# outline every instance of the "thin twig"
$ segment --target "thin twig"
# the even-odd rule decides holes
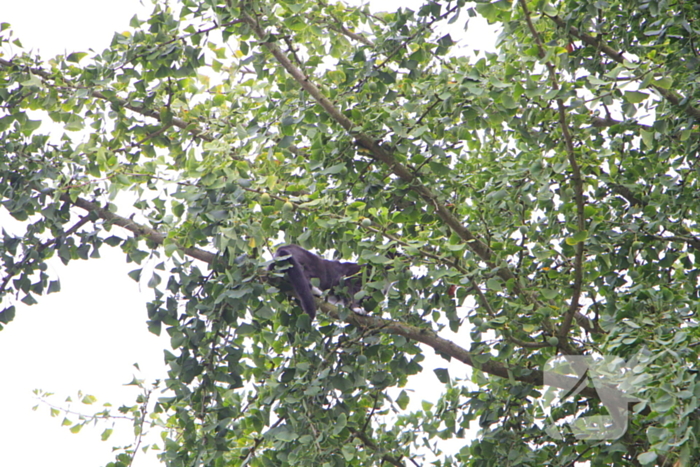
[[[36,252],[38,256],[46,248],[56,243],[62,238],[67,237],[73,234],[90,220],[89,216],[84,216],[74,225],[63,233],[60,237],[56,237],[44,243],[40,243],[34,248],[30,248],[25,254],[22,260],[18,263],[8,272],[0,285],[0,292],[4,291],[8,283],[17,272],[27,265],[32,252]]]
[[[623,64],[625,60],[622,52],[618,52],[603,42],[584,32],[573,26],[569,26],[565,20],[558,16],[549,16],[545,14],[545,16],[552,20],[556,25],[567,30],[569,34],[600,51],[613,60],[618,63]],[[648,85],[674,105],[678,107],[694,118],[700,120],[700,109],[686,103],[681,105],[682,98],[672,91],[671,91],[652,83]]]
[[[583,190],[583,178],[575,154],[573,139],[569,130],[567,119],[566,106],[561,98],[557,98],[558,120],[565,142],[566,153],[572,172],[572,180],[577,211],[577,228],[579,232],[585,231],[585,204]],[[583,282],[583,260],[585,248],[584,242],[580,241],[575,248],[574,271],[574,281],[571,301],[558,333],[560,340],[560,345],[567,345],[565,339],[571,327],[575,315],[579,308]],[[546,56],[544,44],[532,21],[526,0],[519,0],[528,27],[537,45],[540,58],[544,60]],[[548,70],[553,89],[558,91],[559,87],[556,76],[556,70],[553,64],[547,60],[545,64]]]

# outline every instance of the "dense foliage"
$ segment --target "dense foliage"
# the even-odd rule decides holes
[[[320,0],[182,1],[156,4],[149,19],[133,19],[128,31],[116,34],[110,47],[99,54],[74,53],[49,59],[25,53],[9,25],[3,23],[0,40],[15,52],[0,59],[0,215],[21,221],[25,232],[2,231],[1,322],[7,326],[16,312],[15,299],[30,304],[61,287],[45,266],[55,255],[65,263],[97,256],[101,247],[119,247],[138,267],[132,275],[157,291],[147,310],[151,331],[170,335],[168,390],[155,409],[169,430],[162,452],[167,465],[419,465],[426,454],[438,465],[699,465],[698,380],[698,191],[700,7],[691,0],[528,1],[427,1],[417,9],[382,13]],[[608,412],[591,384],[548,412],[541,407],[544,362],[557,355],[604,355],[638,359],[632,369],[635,404],[624,437],[589,441],[565,430],[559,440],[543,429],[548,423]],[[328,305],[314,323],[284,294],[267,268],[273,247],[283,241],[365,264],[364,316]],[[496,53],[464,54],[458,31],[478,14],[501,30]],[[409,411],[410,394],[402,389],[410,376],[434,371],[444,388],[439,403]],[[474,369],[471,380],[420,364],[429,349]],[[442,453],[441,441],[462,437],[472,420],[479,421],[480,435],[453,454]],[[448,327],[465,338],[451,343],[441,335]]]

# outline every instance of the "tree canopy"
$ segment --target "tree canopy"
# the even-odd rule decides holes
[[[137,18],[103,51],[45,58],[26,52],[8,24],[1,24],[0,43],[13,45],[14,53],[0,58],[0,214],[20,221],[24,232],[1,231],[0,323],[11,326],[18,301],[31,305],[61,287],[45,266],[55,256],[65,263],[97,257],[103,247],[120,248],[136,268],[130,275],[154,289],[157,297],[147,307],[149,329],[170,335],[168,388],[153,409],[166,429],[161,458],[170,466],[222,465],[420,465],[426,456],[435,465],[678,465],[700,464],[698,356],[699,265],[698,194],[700,7],[690,0],[424,2],[419,8],[384,13],[331,1],[155,1],[150,18]],[[280,288],[279,277],[267,270],[275,245],[292,242],[330,257],[364,263],[362,297],[366,315],[325,303],[314,322]],[[616,388],[586,382],[549,409],[543,406],[546,361],[561,356],[611,356],[610,374],[618,373],[619,361],[633,361],[623,374],[632,398],[625,399]],[[586,440],[562,423],[616,411],[602,402],[608,390],[631,409],[622,437]],[[456,33],[478,15],[500,30],[496,53],[472,53]],[[409,410],[408,377],[435,375],[444,391],[437,402]],[[422,365],[426,351],[463,363],[463,375]],[[442,441],[463,438],[471,421],[478,421],[479,435],[454,453],[443,452]],[[577,378],[563,375],[547,382],[566,390]],[[448,328],[464,338],[454,342],[444,337]]]

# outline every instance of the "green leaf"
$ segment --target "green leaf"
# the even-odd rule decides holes
[[[598,210],[598,209],[593,206],[589,204],[584,205],[584,215],[586,218],[590,218],[597,214]]]
[[[337,435],[343,430],[344,430],[347,424],[347,416],[345,413],[341,413],[336,419],[334,425],[332,433],[332,435],[336,436]]]
[[[177,244],[174,242],[170,241],[166,241],[165,243],[164,241],[164,251],[167,257],[171,257],[179,248]]]
[[[13,306],[9,306],[0,312],[0,323],[7,324],[13,320],[15,316],[15,307]]]
[[[325,169],[320,172],[322,174],[337,174],[341,172],[346,169],[346,165],[345,163],[341,163],[332,166]]]
[[[545,300],[551,300],[558,296],[559,294],[558,290],[544,288],[539,290]]]
[[[34,297],[30,294],[28,294],[24,296],[24,298],[20,301],[25,304],[30,306],[38,303]]]
[[[566,238],[566,244],[567,244],[572,246],[585,241],[588,237],[588,232],[587,230],[583,230],[578,232],[572,236]]]
[[[113,432],[113,430],[112,428],[108,428],[104,430],[101,435],[101,439],[102,441],[106,441],[109,439]]]
[[[658,87],[664,89],[671,89],[673,82],[672,78],[670,76],[666,76],[661,78],[654,80],[653,84]]]
[[[438,379],[441,383],[446,384],[450,382],[449,372],[448,369],[443,369],[439,368],[433,370]]]
[[[252,335],[255,333],[256,329],[254,326],[244,323],[243,323],[236,328],[236,334],[241,336]]]
[[[294,441],[297,437],[296,433],[292,432],[288,427],[279,427],[281,428],[273,432],[275,439],[282,441],[289,442]]]
[[[58,292],[61,290],[60,281],[58,280],[54,280],[56,281],[51,281],[49,282],[49,286],[47,292],[47,294]]]
[[[520,107],[520,103],[511,96],[507,94],[506,94],[501,97],[501,101],[504,107],[507,109],[511,110],[516,109]]]
[[[500,279],[495,277],[492,277],[487,280],[486,284],[488,289],[497,292],[501,292],[502,290],[502,283]]]
[[[84,126],[83,120],[78,117],[74,118],[70,118],[72,119],[70,121],[66,123],[65,128],[66,130],[71,131],[79,131],[83,130]]]
[[[94,396],[90,395],[86,395],[82,398],[81,402],[84,404],[89,405],[95,403],[97,400]]]
[[[75,52],[77,53],[72,53],[67,56],[66,60],[70,62],[79,63],[81,59],[88,55],[87,53],[79,52]]]
[[[140,280],[142,269],[138,268],[140,269],[133,270],[128,273],[128,276],[137,282],[140,282]]]
[[[406,391],[402,390],[396,400],[396,402],[402,410],[406,410],[407,407],[410,401],[410,399]]]
[[[159,320],[148,320],[147,323],[149,332],[157,336],[159,336],[161,332],[162,324],[163,323]]]
[[[649,97],[649,95],[645,93],[637,91],[625,91],[624,95],[625,99],[626,100],[630,103],[635,104],[639,103],[643,101]]]
[[[442,164],[435,162],[432,161],[428,163],[428,164],[433,172],[437,175],[440,176],[446,176],[450,174],[452,170],[448,167]]]
[[[296,373],[296,369],[292,368],[288,369],[285,369],[280,378],[280,382],[285,384],[290,382],[294,380],[294,377]]]
[[[344,72],[340,70],[332,70],[328,72],[328,77],[330,81],[336,84],[341,84],[345,82],[347,78]]]
[[[41,79],[36,75],[32,73],[29,73],[29,74],[25,80],[21,81],[21,85],[25,87],[42,87],[43,83]]]
[[[37,121],[27,119],[23,124],[21,128],[23,134],[27,136],[31,135],[34,131],[35,131],[42,125],[42,121],[40,120],[35,120]]]
[[[499,11],[494,4],[490,3],[476,3],[476,11],[491,23],[497,21]]]
[[[341,449],[342,454],[346,462],[350,463],[351,462],[356,458],[357,454],[357,450],[355,446],[346,444]]]
[[[658,455],[654,452],[644,452],[637,457],[638,461],[643,465],[651,465],[655,462],[658,457]]]

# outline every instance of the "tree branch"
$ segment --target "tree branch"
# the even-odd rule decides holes
[[[117,215],[105,208],[101,207],[96,203],[88,201],[82,198],[78,198],[73,200],[69,194],[64,194],[59,197],[63,201],[97,215],[99,218],[130,231],[140,237],[143,237],[159,245],[163,244],[166,237],[167,236],[149,227],[141,225],[128,218]],[[197,248],[191,247],[180,249],[183,253],[193,258],[198,259],[207,263],[213,264],[216,258],[216,254]]]
[[[125,108],[142,115],[148,117],[161,121],[160,113],[154,110],[145,107],[132,104],[122,98],[116,96],[108,97],[100,91],[94,90],[90,90],[90,96],[113,103],[121,107]],[[40,68],[28,67],[0,58],[0,66],[9,69],[13,67],[23,68],[35,75],[44,79],[44,84],[50,87],[60,88],[60,86],[54,86],[46,82],[54,79],[50,73]],[[214,141],[214,138],[193,126],[190,123],[173,116],[171,124],[181,129],[187,129],[193,135],[203,139],[208,142]],[[63,76],[62,81],[67,84],[67,88],[75,90],[87,88],[73,84]]]
[[[82,216],[79,221],[63,233],[61,237],[57,237],[45,242],[38,244],[35,248],[31,248],[25,252],[23,259],[19,263],[15,263],[15,267],[8,270],[6,275],[0,284],[0,292],[3,292],[9,282],[19,270],[27,265],[31,257],[32,250],[39,254],[48,247],[58,242],[59,238],[67,237],[78,231],[81,227],[90,221],[89,216]]]
[[[164,125],[161,130],[164,131],[172,125],[186,131],[195,137],[207,142],[214,142],[216,138],[195,124],[173,116],[167,123],[163,121],[159,112],[144,106],[133,104],[122,98],[115,95],[108,97],[103,92],[74,84],[63,75],[60,80],[68,86],[58,86],[46,82],[54,79],[50,73],[40,68],[28,67],[0,58],[0,66],[8,69],[14,67],[22,68],[26,69],[35,75],[45,80],[44,84],[55,89],[60,89],[65,88],[73,90],[84,89],[88,89],[92,97],[109,102],[117,106],[125,108],[143,116],[153,118]],[[240,160],[240,158],[230,154],[233,159]],[[138,143],[137,144],[143,143],[145,140]]]
[[[327,10],[327,14],[334,20],[335,24],[329,23],[326,25],[331,29],[341,33],[352,39],[361,43],[369,47],[374,48],[375,44],[370,40],[363,35],[351,31],[346,27],[342,21],[333,14],[328,11]],[[318,0],[319,2],[324,8],[329,9],[328,3],[322,0]]]
[[[379,448],[375,442],[367,435],[362,431],[356,430],[352,428],[349,428],[350,432],[355,436],[362,441],[362,443],[369,447],[375,451],[377,451]],[[382,458],[382,460],[397,467],[404,467],[399,458],[397,458],[386,453]]]
[[[602,128],[611,127],[611,126],[625,123],[627,122],[616,120],[609,115],[605,117],[607,118],[595,117],[597,116],[591,117],[591,125],[595,128]],[[653,128],[652,126],[643,124],[638,122],[633,122],[634,125],[647,131],[651,131]]]
[[[564,137],[566,153],[572,172],[572,179],[577,211],[577,228],[579,232],[585,231],[585,208],[583,180],[580,168],[576,159],[573,141],[567,121],[566,106],[561,98],[556,98],[559,124]],[[574,264],[574,279],[573,290],[570,304],[557,334],[562,345],[570,329],[575,315],[579,308],[583,282],[583,274],[584,242],[580,241],[576,245]],[[529,29],[537,45],[540,59],[545,60],[546,54],[543,42],[533,23],[525,0],[519,0]],[[546,64],[554,90],[560,90],[556,77],[556,69],[552,63],[547,60]]]
[[[550,19],[558,26],[567,30],[570,35],[576,38],[602,52],[616,62],[623,64],[625,59],[622,52],[618,52],[606,44],[601,41],[573,26],[568,26],[566,21],[558,16],[552,16],[544,15]],[[674,105],[679,107],[689,115],[696,119],[700,120],[700,109],[688,104],[680,105],[682,98],[673,92],[652,83],[648,85]]]
[[[453,358],[487,374],[538,386],[544,386],[544,372],[536,369],[508,366],[492,358],[483,361],[484,355],[479,355],[478,361],[482,363],[476,363],[471,352],[449,340],[439,337],[434,331],[417,327],[396,321],[360,314],[352,312],[347,317],[345,321],[363,329],[371,329],[390,334],[399,335],[430,346],[439,354]],[[586,387],[579,393],[584,396],[600,400],[600,393],[609,394],[626,407],[628,403],[638,402],[615,388],[600,388]],[[578,382],[578,378],[547,373],[547,380],[555,387],[563,389],[570,389]],[[334,319],[339,319],[338,308],[331,304],[324,302],[320,307]]]

